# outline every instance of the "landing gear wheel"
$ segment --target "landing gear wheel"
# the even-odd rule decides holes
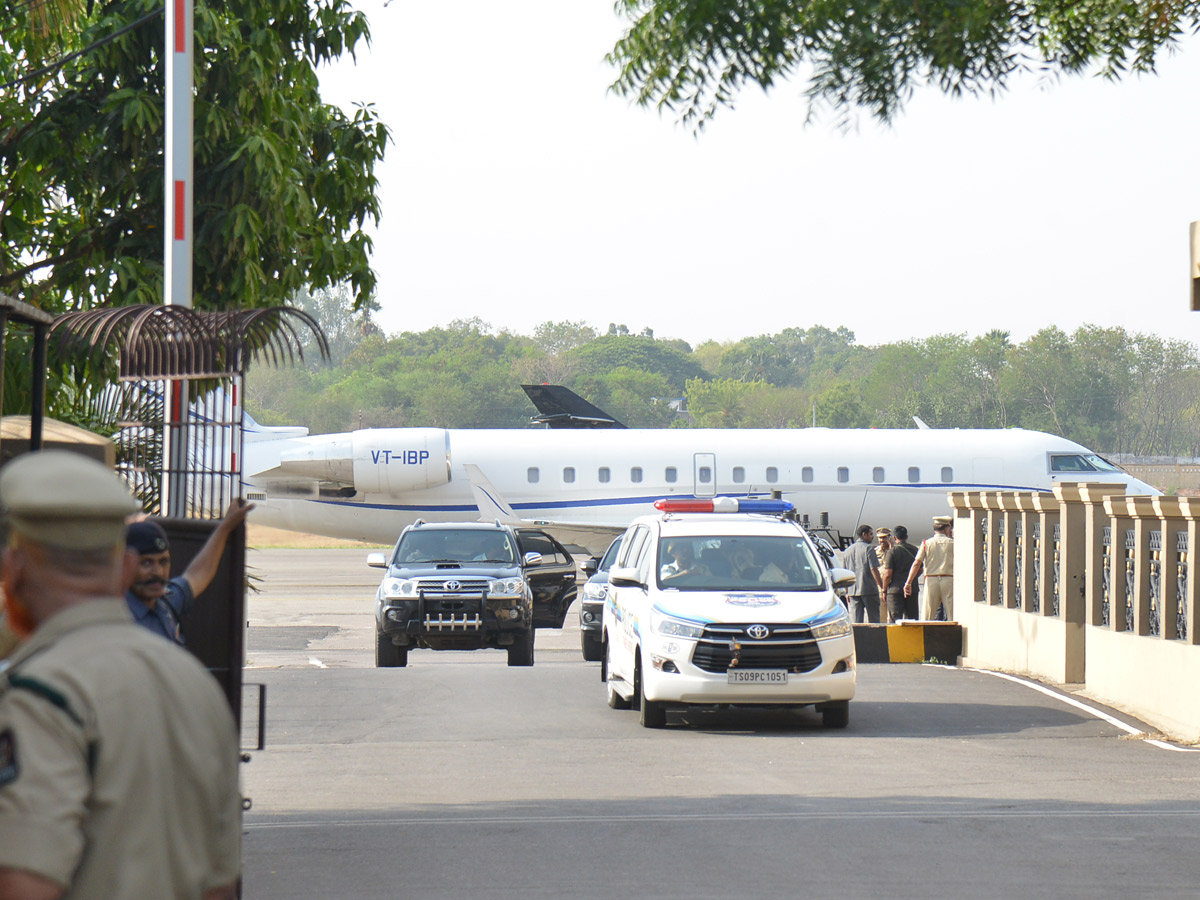
[[[602,646],[600,640],[588,632],[581,632],[581,649],[583,657],[585,661],[599,661],[602,657]]]
[[[534,637],[535,633],[533,627],[519,633],[513,643],[507,649],[507,663],[509,667],[529,667],[534,665]]]
[[[626,710],[630,708],[630,701],[619,694],[615,689],[611,682],[607,679],[607,674],[609,670],[609,645],[607,641],[604,644],[604,657],[602,668],[606,675],[607,703],[610,708],[620,710]]]
[[[375,661],[376,667],[406,667],[408,647],[399,647],[392,643],[391,635],[377,633]]]
[[[635,677],[640,715],[640,721],[643,727],[657,729],[665,727],[666,721],[666,714],[665,705],[659,701],[649,701],[645,696],[643,681],[641,674],[640,662],[635,673]]]
[[[829,729],[836,729],[846,728],[849,723],[849,701],[830,702],[823,706],[821,710],[823,727]]]

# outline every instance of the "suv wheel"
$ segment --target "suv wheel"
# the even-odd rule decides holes
[[[640,716],[640,721],[643,727],[656,729],[665,727],[666,721],[666,712],[664,703],[660,701],[651,701],[645,698],[643,681],[641,674],[641,667],[639,661],[635,674],[636,689],[639,702]]]
[[[507,652],[508,656],[507,663],[509,667],[528,667],[534,665],[534,628],[530,628],[518,633],[513,644],[508,647]]]
[[[390,636],[382,633],[377,633],[375,661],[376,667],[406,667],[408,648],[394,645]]]
[[[584,660],[589,662],[600,661],[602,658],[602,648],[601,641],[591,633],[581,631],[581,649]]]
[[[838,701],[826,704],[821,709],[823,728],[846,728],[849,723],[849,701]]]

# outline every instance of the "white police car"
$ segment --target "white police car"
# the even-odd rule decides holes
[[[854,582],[850,570],[827,567],[812,540],[787,514],[793,506],[785,501],[720,498],[664,500],[654,504],[663,514],[638,518],[629,526],[609,577],[610,585],[603,612],[603,673],[611,708],[639,708],[644,727],[664,727],[667,708],[694,705],[813,705],[821,712],[825,727],[846,727],[855,690],[856,666],[852,624],[833,588]]]

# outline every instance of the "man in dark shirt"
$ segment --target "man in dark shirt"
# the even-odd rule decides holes
[[[184,643],[180,627],[182,618],[190,613],[195,597],[204,591],[215,576],[229,536],[241,525],[252,505],[239,498],[234,501],[207,541],[180,576],[170,578],[171,557],[169,541],[163,527],[149,518],[129,525],[126,535],[127,552],[135,553],[138,558],[133,584],[126,593],[125,598],[135,622],[178,644]]]
[[[886,595],[887,613],[890,621],[897,622],[903,619],[916,620],[918,616],[918,599],[915,593],[909,597],[904,597],[904,585],[919,549],[907,542],[908,531],[905,526],[899,525],[894,528],[892,545],[884,559],[881,571],[882,584]]]

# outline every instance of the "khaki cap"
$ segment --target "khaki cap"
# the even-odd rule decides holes
[[[125,518],[139,509],[139,505],[117,476],[100,463],[76,453],[63,450],[45,450],[21,455],[0,469],[0,504],[12,529],[42,544],[81,549],[96,549],[121,543],[125,530]]]
[[[953,520],[951,516],[937,516],[932,518],[935,525],[951,525]]]
[[[892,533],[891,529],[884,527],[876,530],[875,533],[877,537],[890,537]]]

